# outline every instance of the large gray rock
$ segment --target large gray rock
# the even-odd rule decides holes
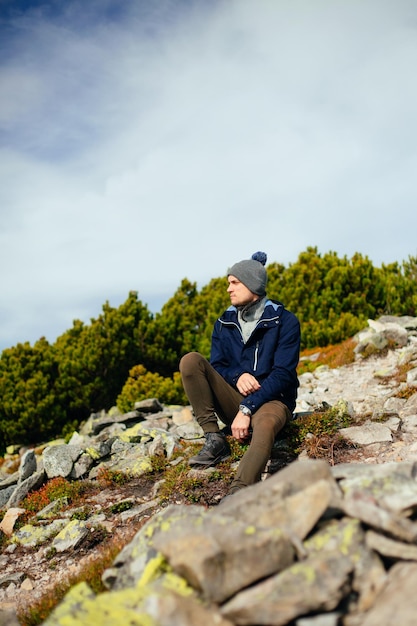
[[[36,456],[34,450],[30,449],[25,452],[22,456],[19,471],[19,480],[23,481],[33,474],[37,469],[37,465]]]
[[[315,461],[305,460],[294,462],[267,480],[249,487],[226,499],[219,506],[219,510],[224,515],[231,515],[249,524],[254,524],[265,527],[278,527],[291,528],[292,533],[302,540],[328,508],[339,508],[341,495],[337,484],[332,475],[330,467],[326,461]],[[300,507],[304,508],[303,515],[300,515]]]
[[[57,552],[61,552],[73,550],[79,545],[88,534],[89,530],[86,526],[85,522],[78,520],[72,520],[61,529],[52,542],[52,547],[56,549]]]
[[[236,519],[214,514],[208,516],[204,515],[204,509],[188,516],[186,525],[181,519],[169,525],[169,532],[161,530],[154,536],[153,545],[166,559],[172,568],[194,588],[199,590],[205,599],[217,603],[221,603],[238,591],[265,577],[275,573],[289,566],[294,561],[294,548],[289,537],[278,528],[267,528],[257,527]],[[259,553],[264,556],[259,560]]]
[[[291,566],[282,572],[250,588],[239,593],[222,607],[221,611],[223,615],[236,625],[249,625],[284,626],[296,618],[311,612],[330,611],[336,608],[345,594],[345,588],[353,569],[353,565],[350,559],[339,552],[328,553],[319,556],[315,555]]]
[[[340,429],[340,434],[351,442],[362,445],[366,445],[374,443],[385,442],[387,441],[392,442],[393,438],[390,428],[380,423],[374,423],[370,421],[367,421],[360,426],[354,426]]]
[[[390,569],[387,582],[382,593],[377,598],[375,604],[364,617],[362,622],[362,626],[391,626],[394,624],[398,624],[402,626],[415,626],[417,605],[416,596],[417,574],[417,563],[402,562],[396,564]]]
[[[417,415],[417,392],[416,392],[408,398],[406,402],[401,410],[400,417],[404,417],[412,415]]]
[[[7,509],[15,507],[32,491],[40,488],[44,484],[46,477],[45,471],[42,469],[32,474],[27,478],[18,484],[11,494],[6,504]]]
[[[64,444],[48,447],[43,451],[43,458],[44,468],[48,478],[61,477],[65,478],[69,477],[73,469],[74,462],[79,458],[82,453],[82,449],[76,445],[69,445]]]

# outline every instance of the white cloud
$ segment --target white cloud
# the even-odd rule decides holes
[[[9,23],[0,68],[0,129],[3,146],[0,151],[0,261],[3,267],[0,348],[45,335],[51,340],[71,326],[74,317],[95,318],[106,300],[117,306],[132,288],[155,310],[174,293],[184,276],[202,286],[234,262],[258,249],[266,250],[270,261],[293,262],[308,245],[349,255],[359,251],[377,263],[402,261],[415,254],[415,191],[417,86],[413,78],[417,57],[416,27],[417,6],[409,1],[298,2],[253,0],[184,3],[180,1],[150,3],[108,20],[114,2],[89,4],[87,17],[76,2],[66,3],[66,15],[49,18],[40,10]]]

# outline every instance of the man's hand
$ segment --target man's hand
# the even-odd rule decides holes
[[[254,376],[248,373],[243,373],[239,378],[237,382],[236,386],[239,392],[244,396],[246,396],[260,389],[261,386],[257,380]]]
[[[246,415],[239,411],[233,421],[231,427],[232,434],[234,438],[241,442],[245,441],[249,435],[250,417]]]

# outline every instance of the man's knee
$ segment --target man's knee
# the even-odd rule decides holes
[[[253,426],[257,421],[258,428],[274,431],[276,435],[289,421],[290,414],[289,409],[282,403],[278,401],[272,401],[262,406],[254,415],[253,422]]]
[[[198,364],[203,358],[201,354],[197,352],[189,352],[182,357],[179,364],[179,369],[182,375],[186,375],[186,374],[194,371]]]

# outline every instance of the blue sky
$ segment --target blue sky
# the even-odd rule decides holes
[[[0,259],[1,269],[0,350],[44,336],[52,342],[78,319],[86,322],[99,315],[104,301],[118,307],[134,289],[154,313],[171,297],[185,277],[201,286],[225,272],[228,266],[260,249],[266,251],[270,262],[293,263],[307,246],[317,246],[321,254],[333,250],[341,256],[362,252],[377,265],[416,257],[417,85],[417,2],[410,0],[91,0],[35,2],[0,0]]]

